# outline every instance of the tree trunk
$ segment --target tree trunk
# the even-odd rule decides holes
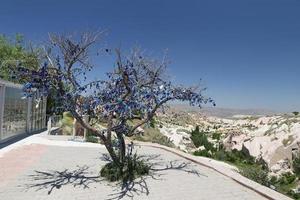
[[[126,148],[124,139],[122,133],[118,134],[117,135],[119,141],[121,145],[120,150],[120,154],[118,157],[113,147],[111,137],[111,136],[110,132],[107,136],[107,137],[103,134],[102,134],[96,129],[92,127],[88,124],[83,121],[78,115],[73,115],[77,117],[75,117],[79,122],[82,126],[90,131],[94,134],[100,137],[100,138],[103,142],[113,162],[119,166],[121,168],[123,167],[125,155]],[[77,114],[76,111],[75,114]]]
[[[117,155],[114,149],[113,148],[111,137],[106,138],[104,135],[97,133],[99,132],[95,129],[89,129],[90,131],[96,135],[98,135],[103,142],[113,162],[119,166],[121,166],[121,162],[119,157]]]
[[[125,139],[124,138],[122,133],[117,133],[117,137],[119,142],[120,147],[119,145],[119,156],[121,165],[123,165],[125,161],[126,149]]]
[[[108,141],[108,139],[105,143],[104,141],[104,144],[113,162],[119,166],[123,165],[122,164],[121,160],[120,159],[115,152],[115,151],[112,146],[111,140]]]

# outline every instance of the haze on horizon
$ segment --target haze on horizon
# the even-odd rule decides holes
[[[115,0],[105,1],[90,0],[73,2],[58,0],[32,0],[28,1],[16,0],[3,0],[0,4],[0,33],[13,37],[17,33],[24,34],[25,38],[39,44],[46,40],[49,32],[64,32],[83,31],[89,29],[106,29],[108,33],[102,46],[109,47],[120,47],[126,49],[139,45],[155,56],[161,56],[166,48],[171,61],[169,71],[173,79],[180,83],[189,84],[198,83],[201,77],[201,83],[208,87],[206,95],[215,99],[218,107],[242,109],[254,108],[288,112],[300,109],[300,81],[299,77],[300,71],[300,1],[294,0],[229,0],[225,1],[219,0],[206,1],[202,0],[191,0],[187,1],[171,0],[160,1],[130,0],[119,1]],[[112,63],[109,58],[98,57],[94,60],[100,68],[94,76],[101,76],[112,68]]]

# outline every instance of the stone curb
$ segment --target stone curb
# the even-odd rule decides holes
[[[292,199],[280,193],[265,186],[259,184],[245,177],[238,173],[237,168],[226,163],[203,157],[194,156],[175,149],[154,143],[153,143],[134,141],[134,144],[142,146],[147,146],[161,149],[174,154],[190,161],[194,163],[211,169],[231,179],[237,183],[255,192],[265,198],[271,200],[292,200]]]

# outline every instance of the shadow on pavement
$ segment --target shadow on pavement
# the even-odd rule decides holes
[[[147,182],[150,179],[160,181],[158,180],[162,180],[163,176],[167,171],[172,170],[177,170],[200,177],[208,177],[205,175],[200,173],[199,171],[195,170],[194,166],[189,162],[185,162],[177,160],[165,161],[159,157],[161,155],[142,155],[143,159],[151,165],[151,169],[149,174],[135,179],[136,180],[130,181],[120,182],[116,184],[109,184],[112,188],[113,192],[107,196],[107,200],[122,199],[125,197],[133,199],[135,196],[139,196],[142,194],[149,195],[150,191]],[[88,172],[89,168],[88,166],[82,166],[77,169],[73,170],[53,171],[35,171],[35,174],[29,176],[31,184],[26,185],[27,189],[34,188],[37,190],[47,190],[49,196],[54,189],[60,189],[66,185],[71,185],[74,187],[81,187],[88,190],[90,183],[99,183],[104,181],[108,183],[98,175],[96,176],[91,176],[90,172]],[[102,159],[106,161],[110,158],[104,154]]]
[[[89,176],[88,169],[90,168],[87,166],[78,167],[78,169],[72,170],[70,170],[66,169],[62,171],[47,171],[49,172],[41,171],[35,171],[35,174],[29,176],[32,183],[25,186],[28,188],[36,188],[37,191],[43,189],[48,190],[48,195],[50,195],[54,189],[61,189],[63,185],[64,186],[67,185],[71,185],[75,187],[89,188],[89,184],[102,181],[99,176]]]

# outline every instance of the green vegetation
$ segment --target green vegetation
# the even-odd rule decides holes
[[[268,176],[268,170],[265,164],[257,162],[254,157],[251,156],[246,154],[242,151],[235,150],[235,149],[231,151],[225,151],[224,149],[220,149],[219,151],[214,152],[213,157],[211,158],[233,164],[238,167],[239,170],[242,175],[261,184],[266,186],[270,186]]]
[[[153,118],[149,121],[149,125],[151,128],[155,128],[157,123],[156,119],[154,118]]]
[[[246,124],[244,125],[243,126],[243,127],[249,129],[247,130],[253,131],[258,129],[258,127],[252,124]]]
[[[299,195],[294,193],[291,189],[296,187],[297,186],[297,182],[298,180],[296,175],[289,172],[283,174],[279,177],[278,178],[273,176],[269,179],[270,184],[275,187],[276,190],[291,197],[295,199],[299,199],[300,196]]]
[[[16,79],[12,76],[12,72],[18,67],[21,66],[27,69],[37,69],[39,65],[40,61],[39,60],[39,50],[25,44],[24,38],[21,34],[17,34],[14,39],[9,38],[3,35],[0,35],[0,78],[1,78],[5,80],[21,83],[25,81],[20,79]]]
[[[207,151],[215,151],[215,150],[212,143],[209,142],[207,136],[207,134],[209,133],[205,132],[199,130],[199,126],[196,126],[195,131],[194,129],[191,133],[191,139],[195,146],[196,147],[204,146]]]
[[[255,164],[251,165],[243,165],[243,167],[239,166],[240,173],[244,176],[260,184],[264,185],[268,187],[270,186],[270,182],[268,176],[268,170],[264,169],[261,165]]]
[[[86,142],[97,143],[99,143],[99,139],[95,136],[91,135],[87,135],[86,138]]]
[[[101,169],[100,173],[101,177],[103,177],[112,182],[117,181],[127,182],[131,182],[138,177],[149,174],[150,168],[151,168],[149,164],[147,164],[144,160],[137,156],[137,154],[135,154],[131,156],[127,155],[124,162],[124,166],[120,168],[120,167],[113,162],[108,163]]]
[[[298,156],[294,158],[292,164],[293,170],[295,174],[299,177],[300,177],[300,157]]]
[[[300,177],[300,158],[298,154],[293,160],[292,165],[293,171],[295,175],[292,176],[294,177],[288,177],[286,182],[283,182],[282,180],[282,186],[281,186],[279,191],[285,193],[289,196],[295,199],[300,199],[300,194],[298,194],[292,191],[291,188],[295,188],[297,185],[297,181],[299,181]],[[294,178],[295,177],[297,178]]]
[[[99,143],[103,144],[103,142],[98,138],[100,137],[95,136],[93,133],[88,130],[87,131],[85,140],[86,142],[95,143]]]
[[[174,147],[174,145],[170,139],[166,136],[161,133],[160,133],[159,129],[150,127],[148,128],[144,128],[144,133],[137,135],[132,136],[132,139],[135,140],[146,142],[149,142],[156,143],[170,147]]]
[[[247,116],[241,119],[252,121],[256,121],[255,120],[259,119],[259,116]]]
[[[214,153],[214,158],[221,161],[224,161],[232,163],[242,168],[243,167],[249,165],[254,165],[256,164],[255,159],[254,157],[246,155],[243,151],[239,151],[235,149],[231,151],[226,151],[223,149],[220,150]]]
[[[295,112],[291,112],[296,116],[300,115],[299,114],[299,112],[297,111],[293,111]]]
[[[217,140],[219,141],[221,137],[221,133],[215,132],[212,134],[212,139]]]
[[[300,194],[293,192],[295,191],[289,190],[289,192],[287,192],[287,195],[290,196],[290,197],[295,199],[298,200],[300,199]]]
[[[0,78],[4,80],[11,81],[17,83],[22,83],[26,82],[26,78],[22,78],[14,76],[13,72],[15,72],[19,66],[30,70],[34,70],[38,69],[42,61],[41,49],[35,47],[25,40],[23,34],[16,34],[14,38],[9,37],[0,34]],[[55,92],[51,90],[50,94],[47,98],[47,115],[52,115],[54,112],[54,108],[61,106],[61,102],[56,102],[53,98]],[[63,114],[61,113],[56,113],[57,114]],[[31,77],[26,77],[29,78]]]
[[[63,115],[63,117],[61,121],[60,122],[63,134],[66,135],[72,135],[73,127],[73,123],[74,119],[71,113],[69,112],[64,112]]]
[[[194,152],[193,154],[197,156],[209,157],[210,159],[212,157],[212,153],[209,151],[205,149],[203,150],[199,150]]]

